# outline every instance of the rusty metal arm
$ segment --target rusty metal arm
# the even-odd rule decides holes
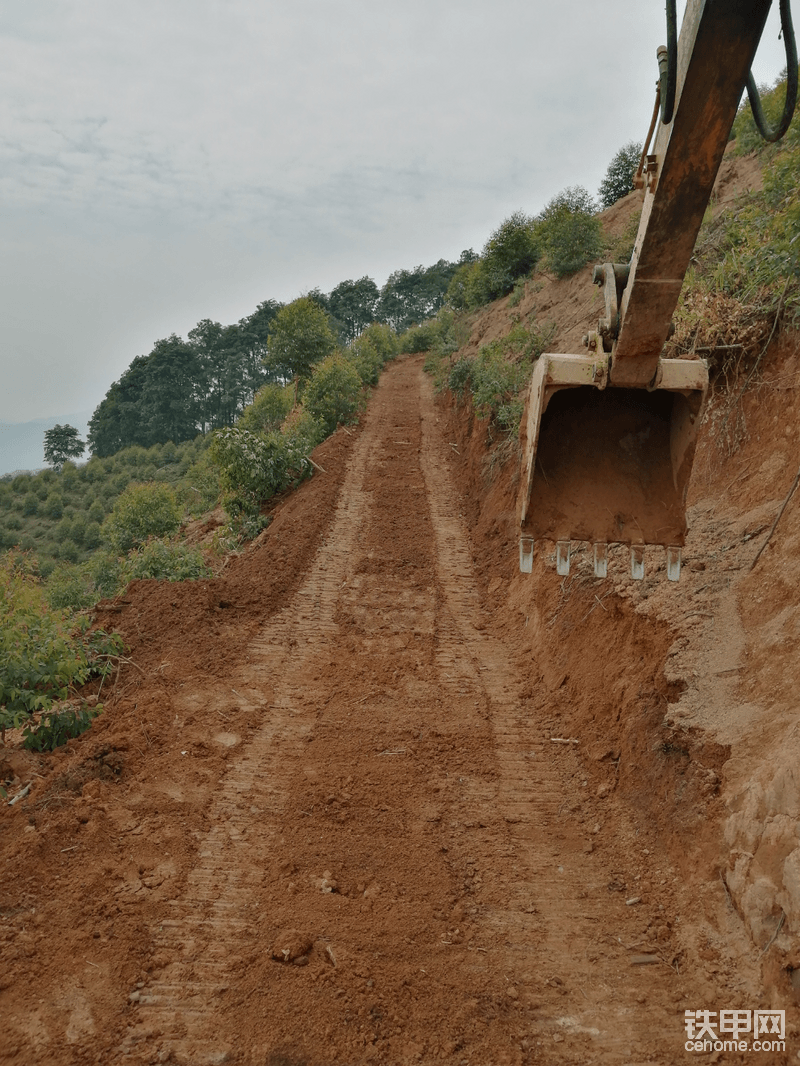
[[[676,105],[671,122],[659,126],[653,153],[648,158],[645,199],[627,285],[619,303],[619,334],[612,350],[610,384],[619,387],[646,387],[653,382],[685,276],[747,78],[771,4],[771,0],[688,0],[678,44]]]

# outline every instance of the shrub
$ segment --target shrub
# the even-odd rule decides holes
[[[237,427],[215,430],[210,452],[212,458],[220,470],[220,480],[225,492],[226,507],[233,517],[240,515],[258,516],[262,503],[309,475],[312,468],[303,445],[295,438],[276,433],[261,435]]]
[[[307,457],[319,443],[325,439],[325,431],[323,426],[313,418],[310,412],[301,406],[297,408],[289,415],[282,428],[281,433],[288,447],[302,455]]]
[[[472,310],[488,300],[486,293],[486,287],[483,281],[482,266],[480,262],[462,264],[455,272],[447,289],[446,298],[447,305],[456,311]]]
[[[435,320],[430,320],[419,325],[412,325],[399,337],[400,352],[414,354],[428,351],[433,347],[437,337],[437,326]]]
[[[29,490],[23,498],[22,511],[23,516],[32,517],[37,515],[39,507],[39,501],[35,492]]]
[[[163,444],[161,455],[161,460],[162,464],[167,465],[177,462],[179,457],[176,445],[172,441],[168,441]]]
[[[72,492],[78,484],[78,472],[76,467],[73,462],[67,460],[63,465],[61,472],[61,484],[66,492]]]
[[[241,428],[257,433],[264,433],[278,430],[294,405],[294,387],[271,383],[262,387],[256,395],[253,403],[244,410],[237,424]]]
[[[212,572],[205,562],[203,555],[200,550],[179,542],[171,542],[165,539],[154,539],[129,554],[124,570],[127,580],[150,578],[172,581],[194,580],[210,576]]]
[[[384,363],[396,357],[400,349],[397,335],[388,324],[373,322],[361,333],[361,339],[370,342],[381,357]]]
[[[341,352],[329,356],[313,368],[312,375],[303,393],[303,405],[315,421],[319,422],[327,435],[333,432],[339,424],[347,424],[356,421],[362,405],[362,383],[357,371]]]
[[[78,547],[82,547],[84,544],[87,523],[83,514],[77,514],[73,521],[70,532],[70,537]]]
[[[61,710],[52,710],[41,715],[37,725],[25,724],[22,746],[26,749],[40,752],[51,751],[83,733],[90,728],[92,722],[102,710],[101,706],[90,707],[85,704],[78,709],[71,707]]]
[[[181,489],[181,493],[184,504],[190,515],[196,517],[214,508],[217,504],[221,492],[219,470],[208,454],[204,453],[191,467]]]
[[[4,550],[12,548],[19,543],[19,537],[11,529],[0,527],[0,550]]]
[[[478,416],[491,417],[504,429],[511,431],[517,429],[522,412],[523,402],[517,397],[529,378],[530,364],[509,362],[495,342],[482,347],[471,368],[470,375],[473,392],[473,400]]]
[[[83,540],[83,548],[88,551],[93,551],[100,545],[102,538],[100,522],[95,521],[91,521],[86,524]]]
[[[456,395],[459,400],[463,398],[465,392],[470,383],[472,364],[472,360],[463,356],[452,365],[447,383],[450,390]]]
[[[453,365],[450,377],[452,389],[460,395],[470,385],[475,408],[480,417],[489,417],[506,432],[514,433],[518,428],[525,402],[521,394],[529,381],[532,364],[542,353],[554,335],[554,326],[540,327],[535,324],[528,328],[519,324],[505,337],[482,346],[474,360],[462,358]]]
[[[526,289],[526,278],[518,278],[514,284],[508,303],[509,308],[518,306],[524,297]]]
[[[39,711],[49,712],[56,702],[65,701],[74,687],[81,685],[93,674],[103,673],[110,668],[110,658],[122,651],[122,640],[116,635],[86,633],[86,623],[76,626],[66,612],[50,608],[45,599],[44,592],[27,558],[9,553],[0,563],[0,732],[20,725],[28,716]]]
[[[95,499],[92,503],[88,511],[87,516],[91,523],[102,523],[105,517],[105,510],[102,503],[99,499]]]
[[[58,557],[72,563],[77,562],[80,554],[78,546],[72,540],[64,542],[58,546]]]
[[[484,248],[482,255],[482,279],[490,300],[509,293],[517,279],[530,273],[540,258],[541,250],[534,219],[518,210],[502,223],[491,235]]]
[[[176,532],[180,525],[182,514],[174,489],[164,484],[150,483],[130,486],[119,496],[102,528],[103,535],[117,552],[124,553],[142,544],[151,537],[169,536]]]
[[[368,386],[377,384],[384,362],[382,357],[369,338],[362,336],[355,339],[347,353],[347,357],[351,361],[364,385]]]
[[[538,218],[537,228],[544,246],[547,266],[559,277],[575,272],[592,259],[598,257],[602,249],[600,223],[595,213],[595,205],[589,193],[580,185],[562,191],[550,201]]]
[[[123,591],[127,584],[127,578],[125,572],[125,561],[118,556],[106,551],[100,551],[95,553],[85,565],[86,572],[91,580],[97,597],[111,598]]]
[[[600,185],[598,195],[601,208],[607,208],[632,191],[634,187],[633,179],[641,157],[642,149],[641,143],[630,142],[618,150],[612,160]]]
[[[93,579],[87,569],[73,565],[57,565],[50,573],[44,587],[46,599],[50,607],[55,610],[69,609],[78,610],[88,607],[95,603],[97,598]]]

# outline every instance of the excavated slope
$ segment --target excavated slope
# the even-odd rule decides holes
[[[681,584],[669,584],[654,554],[644,583],[632,583],[619,555],[602,583],[579,552],[569,579],[559,579],[545,553],[529,577],[518,574],[514,512],[519,458],[465,407],[435,396],[418,358],[401,358],[385,372],[358,431],[340,430],[314,453],[321,472],[280,504],[270,527],[213,581],[180,584],[136,582],[122,600],[98,609],[97,622],[124,632],[129,658],[102,694],[107,708],[87,734],[47,757],[3,748],[0,773],[31,793],[0,815],[0,1061],[19,1064],[224,1063],[281,1066],[377,1063],[676,1063],[685,1061],[685,1010],[786,1010],[786,1048],[756,1053],[759,1063],[794,1061],[800,1048],[796,985],[800,892],[797,704],[800,508],[792,500],[753,572],[748,569],[792,483],[798,463],[798,340],[782,337],[766,353],[759,381],[738,404],[739,447],[731,456],[717,446],[721,396],[704,427],[692,489],[691,535]],[[536,291],[516,310],[500,302],[476,323],[476,333],[497,335],[548,298],[552,311],[591,321],[593,304],[570,309],[579,280]],[[750,1062],[755,1053],[736,1051],[716,1060]]]
[[[759,970],[760,960],[704,851],[714,847],[726,750],[672,728],[673,740],[653,749],[680,685],[664,670],[677,633],[624,582],[562,581],[544,567],[529,579],[513,574],[510,523],[499,511],[486,531],[492,494],[507,495],[513,472],[466,496],[459,482],[473,470],[417,359],[402,359],[385,372],[359,433],[338,432],[316,456],[324,471],[283,504],[268,531],[215,582],[179,586],[142,581],[100,619],[120,625],[132,650],[104,713],[91,732],[46,760],[9,750],[19,779],[35,781],[29,797],[4,814],[2,825],[3,1056],[17,1063],[145,1063],[676,1062],[683,1060],[683,1010],[727,1004],[750,1008],[786,1002]],[[484,430],[459,412],[465,441],[479,452]],[[714,578],[710,562],[676,594],[696,604],[694,578]]]

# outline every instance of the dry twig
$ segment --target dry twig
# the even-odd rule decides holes
[[[751,573],[770,540],[777,526],[777,525],[800,482],[800,468],[799,468],[791,487],[771,527],[763,544],[757,553],[750,566],[749,569]]]

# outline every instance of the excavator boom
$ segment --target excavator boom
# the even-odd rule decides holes
[[[644,171],[644,203],[631,263],[596,266],[593,280],[602,287],[605,307],[596,331],[586,337],[588,354],[543,354],[534,370],[522,433],[524,468],[520,496],[520,569],[531,572],[534,540],[555,540],[558,572],[569,573],[570,541],[594,542],[596,575],[605,577],[609,543],[630,544],[633,577],[642,577],[644,545],[657,544],[667,547],[667,577],[677,581],[686,531],[685,500],[708,382],[707,366],[701,359],[679,360],[661,358],[683,282],[772,0],[688,0],[673,62],[674,107],[668,121],[662,121]]]

